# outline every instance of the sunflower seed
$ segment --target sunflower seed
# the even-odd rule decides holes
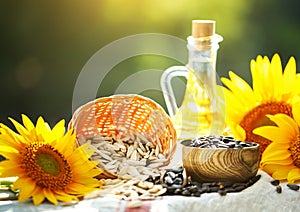
[[[278,186],[280,182],[279,180],[272,180],[270,183],[275,186]]]
[[[127,207],[130,208],[137,208],[142,206],[143,204],[144,203],[140,200],[134,200],[136,201],[132,201],[127,204]]]
[[[143,152],[144,151],[140,148],[137,148],[138,153],[142,156],[145,156],[146,154],[147,153]]]
[[[126,175],[128,170],[128,167],[127,166],[123,166],[120,170],[118,174],[121,176]]]
[[[112,161],[112,158],[104,153],[103,154],[102,150],[96,150],[96,151],[100,156],[109,161]]]
[[[153,188],[154,184],[151,182],[145,181],[141,181],[136,185],[139,187],[145,189],[149,189]]]
[[[142,143],[143,142],[138,142],[138,145],[140,149],[144,152],[148,152],[147,151]]]
[[[134,150],[134,147],[132,146],[130,146],[127,151],[126,157],[129,158],[130,158],[130,157],[132,154]]]
[[[150,189],[147,191],[150,193],[156,193],[163,189],[164,188],[160,185],[155,185]]]
[[[159,152],[163,152],[162,146],[160,140],[158,140],[158,142]],[[158,155],[157,154],[157,156],[158,156]]]
[[[138,160],[138,156],[137,153],[138,155],[137,150],[134,150],[131,155],[130,158],[130,159],[137,160]]]
[[[135,191],[131,190],[130,195],[131,196],[129,196],[131,200],[137,200],[139,196],[139,194]]]
[[[288,186],[291,190],[298,191],[300,187],[300,186],[295,184],[287,184],[287,188]]]
[[[157,145],[155,149],[155,155],[158,156],[159,154],[159,145]]]
[[[141,161],[143,160],[138,161],[136,160],[128,159],[127,162],[128,165],[133,166],[145,166],[146,165],[146,161]]]
[[[131,176],[135,176],[134,177],[139,175],[140,174],[134,166],[129,166],[128,172]]]
[[[145,146],[147,146],[152,149],[155,147],[153,143],[149,142],[145,144],[147,145]]]
[[[277,187],[276,185],[276,192],[278,193],[282,193],[282,188],[279,184]]]

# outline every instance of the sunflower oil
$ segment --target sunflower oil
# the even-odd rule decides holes
[[[220,134],[223,129],[223,110],[217,94],[216,77],[216,57],[219,44],[223,39],[220,35],[215,34],[215,21],[198,20],[194,20],[192,24],[192,35],[187,38],[188,43],[187,46],[189,53],[188,64],[185,66],[174,66],[167,69],[163,74],[161,80],[161,85],[168,110],[178,135],[179,140],[192,139],[198,136],[213,134]],[[176,103],[176,99],[171,86],[171,79],[178,76],[183,76],[187,78],[187,83],[182,105],[178,108]]]

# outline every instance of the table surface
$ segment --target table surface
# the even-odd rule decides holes
[[[128,208],[129,203],[131,202],[117,199],[100,197],[93,199],[89,199],[81,201],[75,205],[63,206],[60,204],[57,206],[47,203],[43,203],[38,206],[34,206],[31,201],[24,202],[12,201],[0,201],[0,211],[6,212],[33,211],[71,211],[73,212],[86,210],[87,211],[118,211],[122,212],[139,211],[202,211],[239,211],[244,212],[251,211],[300,211],[300,191],[294,191],[288,188],[285,182],[281,182],[282,189],[282,193],[276,193],[276,187],[269,182],[273,179],[263,171],[259,171],[261,178],[259,181],[250,187],[238,193],[229,193],[225,196],[222,196],[217,193],[206,193],[201,195],[201,197],[166,196],[165,196],[149,201],[143,201],[143,206],[136,208]]]

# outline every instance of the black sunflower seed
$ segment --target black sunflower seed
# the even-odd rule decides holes
[[[282,188],[279,184],[277,187],[276,185],[276,192],[278,193],[282,193]]]
[[[298,191],[300,187],[300,186],[295,184],[287,184],[287,188],[288,186],[291,190]]]
[[[272,180],[270,183],[275,186],[278,186],[280,182],[279,180]]]

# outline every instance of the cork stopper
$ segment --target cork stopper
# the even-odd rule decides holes
[[[196,38],[205,37],[211,36],[215,34],[215,21],[211,20],[193,20],[192,23],[192,37]]]

